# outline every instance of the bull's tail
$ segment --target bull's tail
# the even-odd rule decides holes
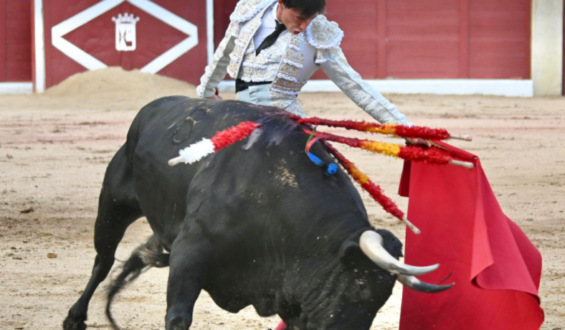
[[[107,296],[106,315],[114,330],[120,329],[114,319],[111,313],[111,305],[115,296],[126,286],[138,278],[142,272],[152,267],[156,267],[160,268],[169,266],[169,254],[164,252],[163,246],[159,242],[153,235],[145,243],[137,247],[132,253],[130,257],[121,267],[121,273],[113,280],[109,286]]]

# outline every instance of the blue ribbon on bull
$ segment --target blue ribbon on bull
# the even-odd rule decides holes
[[[333,163],[333,162],[328,164],[324,163],[321,159],[312,153],[310,151],[311,147],[320,139],[316,137],[314,137],[315,132],[315,128],[314,128],[307,142],[305,150],[306,153],[312,162],[319,167],[321,167],[325,168],[325,174],[328,175],[335,175],[337,172],[338,168],[337,164]]]

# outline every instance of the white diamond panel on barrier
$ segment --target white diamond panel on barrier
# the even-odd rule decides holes
[[[66,20],[52,27],[52,42],[53,46],[69,57],[89,70],[94,70],[108,67],[107,65],[97,59],[63,38],[63,36],[112,9],[124,2],[128,2],[170,26],[188,35],[188,37],[143,67],[140,71],[150,73],[156,73],[180,57],[198,44],[198,28],[193,24],[149,0],[104,0]],[[116,49],[120,51],[131,51],[136,49],[136,38],[135,23],[126,26],[125,22],[118,27],[118,23],[116,19]]]

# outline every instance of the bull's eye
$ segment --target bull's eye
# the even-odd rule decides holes
[[[371,297],[371,293],[367,283],[365,280],[356,280],[356,283],[358,287],[359,291],[359,297],[363,300],[369,300]]]
[[[356,280],[357,285],[360,290],[363,290],[367,288],[367,283],[363,280],[358,280],[360,279]]]

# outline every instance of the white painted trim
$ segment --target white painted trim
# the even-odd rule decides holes
[[[97,59],[63,38],[63,36],[117,6],[126,0],[105,0],[94,5],[66,20],[52,27],[52,43],[54,47],[58,49],[66,55],[89,70],[94,70],[108,67],[107,65]]]
[[[129,2],[143,10],[158,19],[176,29],[188,35],[188,37],[155,59],[140,70],[141,72],[152,73],[156,73],[180,57],[198,44],[198,27],[177,15],[154,3],[148,0],[126,0]]]
[[[407,94],[427,94],[450,95],[489,95],[508,96],[529,97],[533,97],[533,80],[491,79],[391,79],[389,80],[363,80],[371,86],[382,93]],[[311,80],[303,87],[302,92],[340,92],[341,90],[330,80]],[[235,92],[234,81],[222,81],[219,86],[220,92]]]
[[[207,28],[207,49],[208,63],[209,65],[212,61],[214,53],[214,0],[206,0]]]
[[[35,88],[36,92],[40,93],[44,92],[46,83],[45,76],[45,57],[44,34],[43,2],[43,0],[34,0],[34,34],[35,38],[34,42],[35,46]],[[0,92],[4,93],[5,92],[0,89]],[[33,85],[32,88],[33,91]]]
[[[0,84],[0,94],[31,94],[33,91],[33,83],[31,82],[3,82],[1,83]]]
[[[563,0],[532,0],[532,7],[531,34],[531,77],[534,82],[534,94],[537,96],[562,96],[563,70],[563,20],[564,4]]]
[[[63,36],[126,1],[130,3],[165,23],[188,35],[188,37],[152,61],[139,71],[150,73],[156,73],[180,57],[198,44],[198,28],[193,24],[158,5],[148,0],[103,0],[53,27],[52,28],[52,42],[54,46],[66,55],[89,70],[94,70],[108,67],[108,66],[63,38]]]

